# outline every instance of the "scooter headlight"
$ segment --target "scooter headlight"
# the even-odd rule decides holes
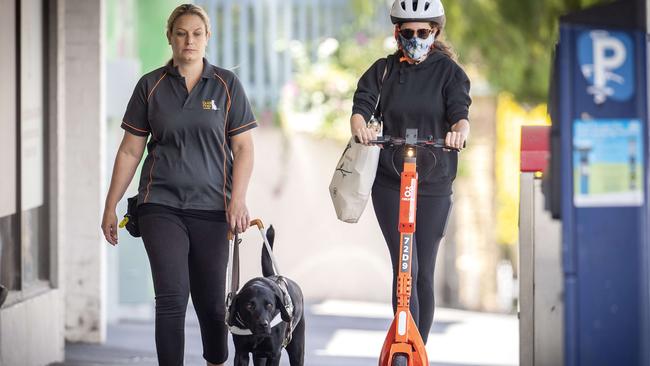
[[[408,157],[410,158],[414,157],[415,153],[414,148],[408,148],[406,152]]]

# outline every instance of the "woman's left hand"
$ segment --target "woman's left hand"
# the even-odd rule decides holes
[[[238,199],[233,199],[228,206],[227,214],[227,218],[231,231],[236,234],[244,232],[248,227],[250,222],[250,218],[249,213],[244,200]]]
[[[461,150],[465,147],[465,143],[468,137],[470,129],[469,122],[464,119],[457,122],[452,126],[451,131],[447,133],[445,140],[445,144],[450,147]]]
[[[452,131],[447,133],[445,140],[445,144],[450,147],[452,147],[458,149],[462,149],[467,138],[462,132],[458,132]]]

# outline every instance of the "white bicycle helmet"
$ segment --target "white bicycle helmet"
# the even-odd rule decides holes
[[[392,23],[395,24],[409,22],[435,22],[442,28],[445,22],[444,8],[440,0],[394,0],[390,14]]]

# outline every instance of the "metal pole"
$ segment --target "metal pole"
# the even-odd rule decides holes
[[[648,34],[650,30],[650,0],[646,0],[644,5],[643,0],[638,0],[640,8],[645,6],[646,60],[645,74],[646,80],[646,99],[649,99],[646,103],[646,126],[645,124],[646,137],[650,128],[650,102],[650,77],[648,63],[650,60],[650,49],[648,41],[650,37]],[[646,237],[644,241],[646,246],[645,251],[645,265],[641,273],[644,278],[640,281],[644,289],[641,294],[644,298],[642,302],[646,304],[650,303],[650,249],[647,247],[650,242],[650,238],[648,238],[648,228],[645,229]],[[650,311],[646,307],[642,307],[641,344],[646,346],[650,341]],[[650,349],[647,347],[641,347],[642,352],[641,359],[644,365],[650,365]],[[650,181],[647,172],[646,174],[645,185],[644,189],[646,202],[650,200],[648,193]],[[646,138],[645,155],[648,154],[648,145],[650,138]],[[650,209],[646,209],[646,225],[648,225],[648,217],[650,217]],[[646,166],[649,162],[645,162]]]

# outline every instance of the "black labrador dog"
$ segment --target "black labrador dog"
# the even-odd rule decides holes
[[[304,366],[305,329],[304,308],[302,291],[297,283],[285,277],[274,275],[271,258],[263,245],[262,256],[262,270],[264,277],[256,277],[247,282],[234,297],[232,303],[228,321],[233,337],[235,348],[234,366],[240,366],[249,365],[249,354],[252,353],[254,366],[274,366],[279,365],[282,349],[286,344],[286,350],[288,354],[291,366]],[[267,239],[272,248],[275,234],[274,229],[271,225],[267,231]],[[290,303],[293,308],[286,308]]]

